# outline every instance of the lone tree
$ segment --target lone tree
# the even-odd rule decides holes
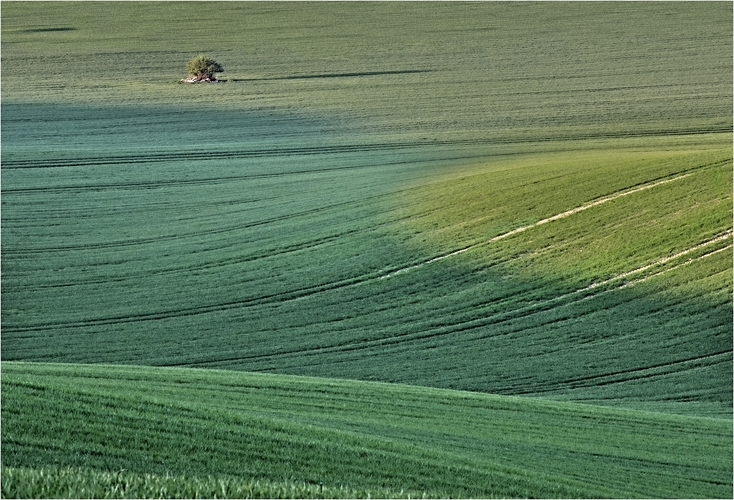
[[[184,81],[191,82],[218,82],[215,73],[224,71],[221,65],[212,59],[204,55],[200,55],[190,60],[187,64],[187,70],[191,76]]]

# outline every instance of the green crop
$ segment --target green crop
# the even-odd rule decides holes
[[[665,152],[632,147],[616,149],[522,155],[450,169],[424,180],[422,168],[397,170],[383,164],[392,153],[370,153],[371,166],[356,163],[363,155],[301,155],[313,171],[291,172],[292,164],[275,157],[191,161],[164,159],[43,168],[18,162],[5,163],[3,346],[4,359],[204,366],[391,381],[508,394],[523,393],[697,413],[731,413],[731,204],[730,151],[703,144]],[[583,210],[538,226],[539,222],[578,208]],[[395,187],[385,189],[377,181],[395,180]],[[673,382],[685,372],[685,383]]]
[[[2,467],[2,490],[4,498],[221,498],[412,498],[403,491],[379,490],[354,490],[341,487],[325,487],[321,484],[291,481],[274,482],[263,480],[246,480],[228,477],[193,477],[134,473],[123,470],[112,472],[102,472],[84,468],[63,468],[49,467],[41,469]]]
[[[259,491],[267,495],[291,484],[291,494],[317,496],[314,486],[323,484],[325,496],[362,495],[453,497],[533,496],[552,497],[728,497],[731,493],[731,427],[726,420],[677,416],[565,403],[388,384],[190,369],[3,363],[3,464],[13,468],[5,495],[14,496],[25,491],[15,478],[33,477],[38,489],[27,491],[33,496],[43,492],[44,476],[83,485],[131,483],[133,488],[172,488],[166,496],[190,496],[193,487],[206,494],[221,483],[231,495],[251,480],[273,488]]]
[[[358,4],[305,3],[276,7],[251,2],[208,4],[200,1],[177,5],[152,2],[125,5],[16,2],[3,8],[3,102],[160,105],[165,102],[187,110],[193,122],[202,106],[221,111],[235,109],[326,113],[332,120],[322,141],[338,140],[345,132],[358,131],[376,141],[450,141],[477,146],[604,136],[621,137],[731,130],[732,14],[726,3],[707,3],[705,8],[688,4],[547,4],[479,3],[425,5],[405,3],[368,3]],[[177,83],[185,75],[185,62],[204,51],[224,66],[229,83],[204,90]],[[221,130],[228,118],[214,114],[212,119]]]
[[[120,483],[142,496],[214,496],[222,485],[226,496],[731,496],[730,426],[732,414],[732,8],[726,3],[480,3],[8,2],[2,5],[2,239],[3,485],[17,485],[6,496],[120,495]],[[203,52],[226,67],[217,85],[181,85],[186,61]],[[260,396],[222,388],[269,381]],[[129,365],[98,373],[87,364]],[[330,383],[342,388],[336,404],[328,398]],[[249,374],[197,371],[188,368],[228,369]]]

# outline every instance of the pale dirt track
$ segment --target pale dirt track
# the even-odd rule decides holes
[[[590,202],[580,206],[538,221],[532,224],[520,227],[501,234],[483,242],[477,243],[444,255],[439,256],[429,260],[390,272],[380,278],[388,278],[398,274],[413,270],[429,264],[449,258],[477,248],[506,238],[554,221],[566,218],[570,216],[616,199],[665,184],[683,179],[692,174],[687,174],[682,175],[646,184],[622,191],[613,194]]]

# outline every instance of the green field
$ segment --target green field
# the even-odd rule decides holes
[[[731,423],[724,419],[689,417],[542,400],[392,384],[195,369],[64,365],[32,363],[6,363],[3,374],[4,400],[3,452],[24,458],[26,468],[61,475],[57,463],[73,470],[121,472],[120,484],[148,474],[160,477],[171,473],[188,478],[224,477],[228,486],[235,477],[259,477],[271,485],[312,486],[299,494],[320,496],[314,485],[329,485],[329,496],[378,496],[581,497],[676,496],[687,498],[728,496],[731,491]],[[27,469],[11,469],[21,483]]]
[[[732,6],[727,3],[395,3],[2,2],[2,495],[12,496],[457,497],[732,497]],[[187,60],[203,51],[224,65],[221,84],[181,85]]]

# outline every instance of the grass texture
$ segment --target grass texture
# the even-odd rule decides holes
[[[726,3],[709,2],[703,7],[684,3],[604,4],[437,3],[432,5],[366,2],[357,4],[299,3],[276,6],[254,2],[186,3],[142,2],[125,5],[9,2],[3,10],[3,101],[79,104],[173,105],[190,111],[188,121],[225,122],[218,113],[234,109],[286,110],[290,115],[308,112],[328,115],[333,119],[328,141],[351,129],[376,141],[425,140],[491,144],[606,136],[650,135],[731,131],[732,11]],[[223,65],[228,83],[214,88],[177,84],[186,75],[185,62],[204,51]]]
[[[211,170],[196,162],[171,161],[43,168],[34,163],[5,163],[3,346],[4,360],[200,366],[397,382],[507,394],[525,394],[652,409],[723,415],[731,413],[731,152],[725,148],[689,145],[687,151],[658,152],[636,148],[523,155],[444,170],[427,178],[421,166],[394,172],[385,164],[348,168],[343,157],[313,159],[320,172],[287,172],[293,164],[274,160],[210,160]],[[385,190],[384,179],[409,173],[415,177]],[[150,177],[135,176],[143,169]]]
[[[732,11],[730,3],[527,3],[7,2],[2,5],[2,454],[3,496],[340,496],[731,497],[732,329]],[[186,61],[203,52],[224,65],[221,84],[182,85]]]
[[[217,477],[210,475],[204,478],[143,473],[132,473],[125,470],[107,472],[81,468],[59,468],[49,467],[40,469],[3,467],[3,497],[8,498],[286,498],[417,498],[402,491],[393,491],[381,489],[371,490],[354,490],[342,487],[325,487],[321,484],[310,484],[305,482],[287,481],[246,480],[229,477]]]
[[[596,407],[585,405],[389,384],[214,370],[14,363],[3,363],[3,460],[22,464],[23,469],[11,469],[11,478],[35,477],[40,486],[48,475],[67,478],[80,468],[79,484],[130,483],[138,489],[171,484],[168,496],[202,494],[224,487],[231,494],[252,478],[273,491],[318,496],[322,483],[325,495],[467,497],[726,497],[731,495],[731,426],[726,420]],[[24,481],[4,482],[9,497],[22,494]]]

